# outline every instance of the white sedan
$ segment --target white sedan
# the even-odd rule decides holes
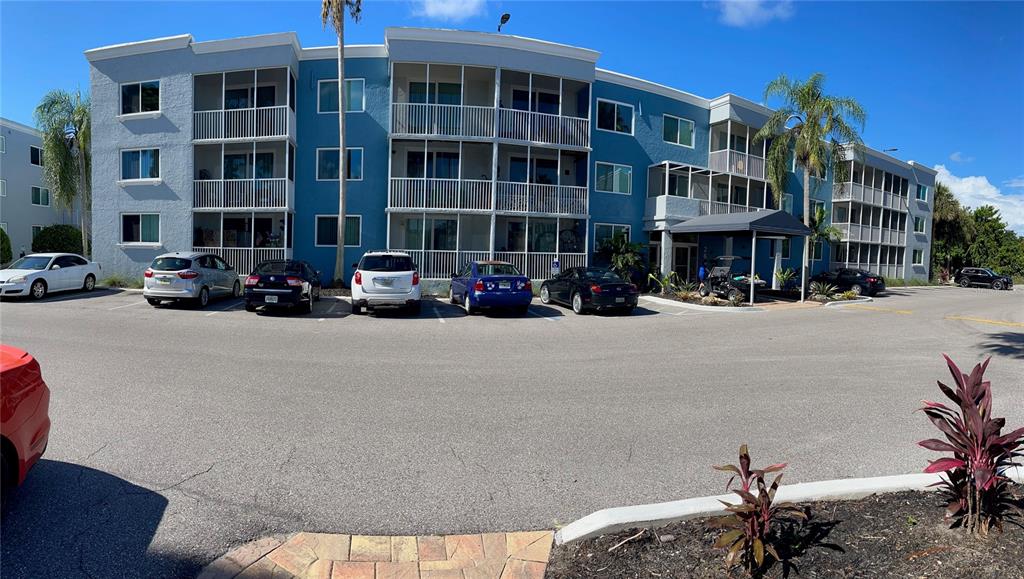
[[[29,295],[34,299],[40,299],[52,292],[81,289],[87,291],[93,290],[100,272],[99,264],[87,260],[80,255],[68,253],[39,253],[25,256],[17,260],[4,269],[0,270],[0,296],[22,296]]]

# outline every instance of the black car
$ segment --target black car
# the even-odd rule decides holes
[[[812,277],[810,282],[820,282],[834,285],[840,292],[851,291],[858,295],[872,296],[884,291],[886,287],[884,277],[865,270],[849,268],[841,268],[833,272],[823,272]]]
[[[965,288],[973,286],[988,286],[995,290],[1012,289],[1013,282],[1011,277],[999,274],[988,268],[977,268],[970,267],[959,270],[954,276],[955,283]]]
[[[315,270],[305,261],[293,260],[272,260],[258,264],[250,275],[246,278],[244,294],[246,311],[255,311],[257,307],[297,307],[307,313],[313,312],[313,301],[319,301],[322,287],[319,272]]]
[[[556,302],[571,306],[575,314],[580,314],[592,310],[619,310],[628,315],[637,307],[639,292],[636,286],[624,280],[617,274],[609,269],[596,267],[571,268],[544,282],[540,290],[541,303],[548,304]]]

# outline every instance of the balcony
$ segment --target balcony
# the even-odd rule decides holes
[[[521,110],[501,108],[498,112],[498,138],[506,140],[557,145],[579,148],[589,148],[590,142],[589,119]]]
[[[193,251],[200,252],[209,252],[220,256],[230,265],[234,267],[235,271],[241,276],[247,275],[254,270],[256,265],[264,261],[291,258],[292,249],[278,248],[245,248],[223,247],[201,247],[193,246]]]
[[[562,215],[585,215],[587,211],[587,187],[499,181],[497,185],[496,206],[497,211],[513,213],[538,213]]]
[[[878,207],[882,207],[898,211],[907,212],[907,206],[906,199],[899,194],[888,192],[858,183],[847,182],[833,185],[833,201],[853,201]]]
[[[220,210],[227,209],[248,209],[252,210],[271,209],[288,210],[294,206],[294,183],[284,178],[270,178],[268,179],[215,179],[194,181],[194,189],[193,208],[200,209]]]
[[[402,209],[480,210],[488,211],[492,209],[492,181],[486,180],[406,178],[394,177],[390,179],[389,198],[389,208]]]
[[[713,173],[730,173],[734,175],[748,177],[760,180],[765,180],[765,162],[764,158],[749,154],[731,150],[711,151],[709,158],[709,167]]]
[[[193,141],[220,141],[294,138],[296,130],[295,101],[295,78],[287,67],[195,75],[193,83]]]
[[[898,230],[877,226],[865,225],[854,223],[832,223],[841,232],[841,242],[849,242],[870,243],[892,245],[905,246],[906,242],[906,233]]]
[[[491,259],[489,251],[423,250],[401,250],[411,255],[422,279],[449,279],[452,273],[460,269],[470,262]],[[525,275],[532,279],[541,280],[550,278],[551,264],[557,258],[562,271],[575,267],[582,267],[586,265],[586,253],[522,252],[495,252],[493,259],[512,263]]]
[[[266,139],[294,137],[295,113],[287,106],[265,107],[194,112],[193,141]]]

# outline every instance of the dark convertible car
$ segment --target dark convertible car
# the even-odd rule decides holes
[[[618,310],[628,314],[634,310],[638,302],[639,291],[636,286],[624,280],[617,274],[609,269],[596,267],[583,267],[570,269],[544,282],[540,290],[541,302],[545,304],[556,302],[570,305],[576,315],[595,310]]]

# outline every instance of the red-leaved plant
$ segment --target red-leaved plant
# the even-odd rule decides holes
[[[733,473],[726,486],[727,491],[738,477],[740,488],[732,489],[741,499],[741,503],[734,505],[724,501],[720,501],[732,515],[713,519],[708,525],[728,530],[716,540],[715,547],[728,549],[725,561],[727,569],[742,563],[752,574],[763,566],[766,552],[776,560],[781,560],[771,541],[775,538],[773,534],[773,524],[782,518],[790,516],[806,519],[806,514],[791,503],[773,503],[782,475],[776,476],[770,487],[765,484],[765,474],[785,469],[786,463],[775,464],[761,469],[750,469],[751,461],[746,444],[739,448],[739,465],[715,465],[714,469]]]
[[[948,356],[943,355],[955,382],[955,390],[938,381],[939,389],[956,405],[955,409],[938,402],[923,401],[925,406],[920,409],[945,436],[946,440],[928,439],[917,443],[923,447],[935,451],[952,453],[953,456],[930,461],[924,472],[931,473],[945,472],[946,478],[933,486],[940,486],[949,500],[946,516],[955,528],[959,526],[972,533],[987,534],[993,526],[1001,530],[1003,516],[1011,500],[1008,488],[1012,481],[1004,475],[1005,471],[1016,464],[1013,459],[1024,455],[1019,449],[1024,445],[1024,427],[1002,436],[1005,418],[993,418],[991,383],[982,379],[990,358],[975,366],[970,375],[963,373]]]

